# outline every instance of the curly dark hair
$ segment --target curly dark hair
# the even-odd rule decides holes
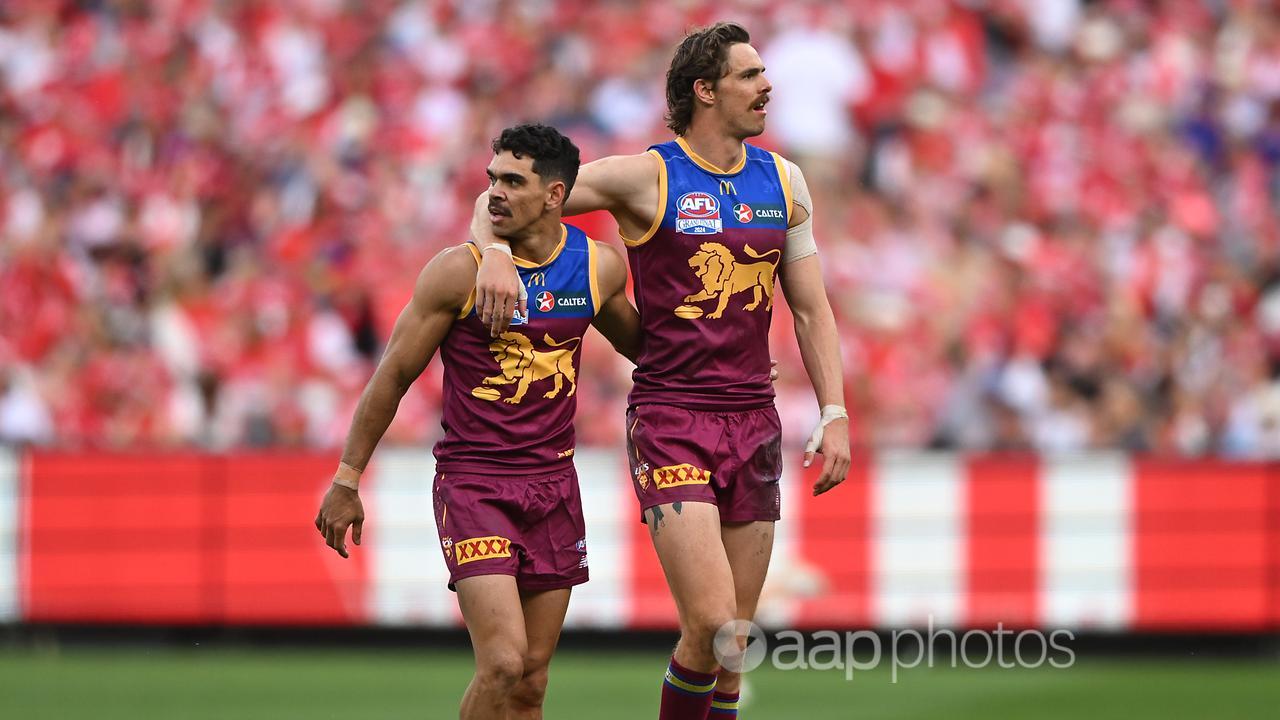
[[[536,123],[518,125],[504,129],[500,135],[492,141],[492,150],[496,154],[507,150],[518,158],[527,156],[533,158],[532,170],[546,181],[559,180],[564,182],[566,200],[574,184],[580,167],[580,155],[578,147],[568,138],[552,127]]]
[[[750,35],[744,27],[734,22],[720,22],[710,26],[694,30],[687,35],[676,50],[666,76],[666,97],[667,101],[666,124],[678,137],[686,132],[693,118],[694,100],[693,85],[696,80],[702,79],[713,83],[728,73],[728,53],[730,45],[750,42]]]

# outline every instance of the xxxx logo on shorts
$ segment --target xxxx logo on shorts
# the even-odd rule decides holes
[[[698,484],[708,484],[711,479],[711,472],[689,464],[681,464],[679,465],[660,467],[653,470],[652,480],[656,489],[676,486]]]
[[[454,545],[457,561],[459,565],[482,559],[511,557],[510,540],[506,538],[497,536],[487,536],[458,541]]]

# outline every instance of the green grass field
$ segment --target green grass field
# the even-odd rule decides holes
[[[205,650],[197,649],[0,650],[0,718],[122,720],[143,718],[273,720],[337,718],[361,720],[456,717],[456,703],[470,676],[470,655],[460,652],[388,650]],[[1280,717],[1280,662],[1256,660],[1142,660],[1081,657],[1073,668],[1025,670],[920,669],[903,671],[894,685],[887,669],[857,673],[850,683],[842,672],[758,670],[750,675],[754,699],[741,717],[779,719],[873,718],[885,720],[939,718],[955,720],[1003,718],[1133,720],[1141,718],[1256,719]],[[658,681],[664,659],[660,653],[616,653],[565,651],[554,661],[546,718],[655,719]]]

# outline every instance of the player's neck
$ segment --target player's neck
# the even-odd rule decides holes
[[[562,238],[561,217],[549,215],[537,221],[527,229],[527,232],[520,237],[510,239],[511,250],[514,256],[538,265],[545,263],[558,246]]]
[[[687,145],[702,159],[720,169],[727,170],[736,166],[741,161],[745,148],[742,140],[727,134],[709,124],[693,123],[682,137]]]

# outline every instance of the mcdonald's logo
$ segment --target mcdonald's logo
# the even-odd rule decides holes
[[[487,536],[459,541],[454,543],[454,547],[458,565],[482,559],[510,557],[510,539],[497,536]]]
[[[719,180],[719,194],[724,195],[736,195],[736,189],[731,180],[724,179]]]

